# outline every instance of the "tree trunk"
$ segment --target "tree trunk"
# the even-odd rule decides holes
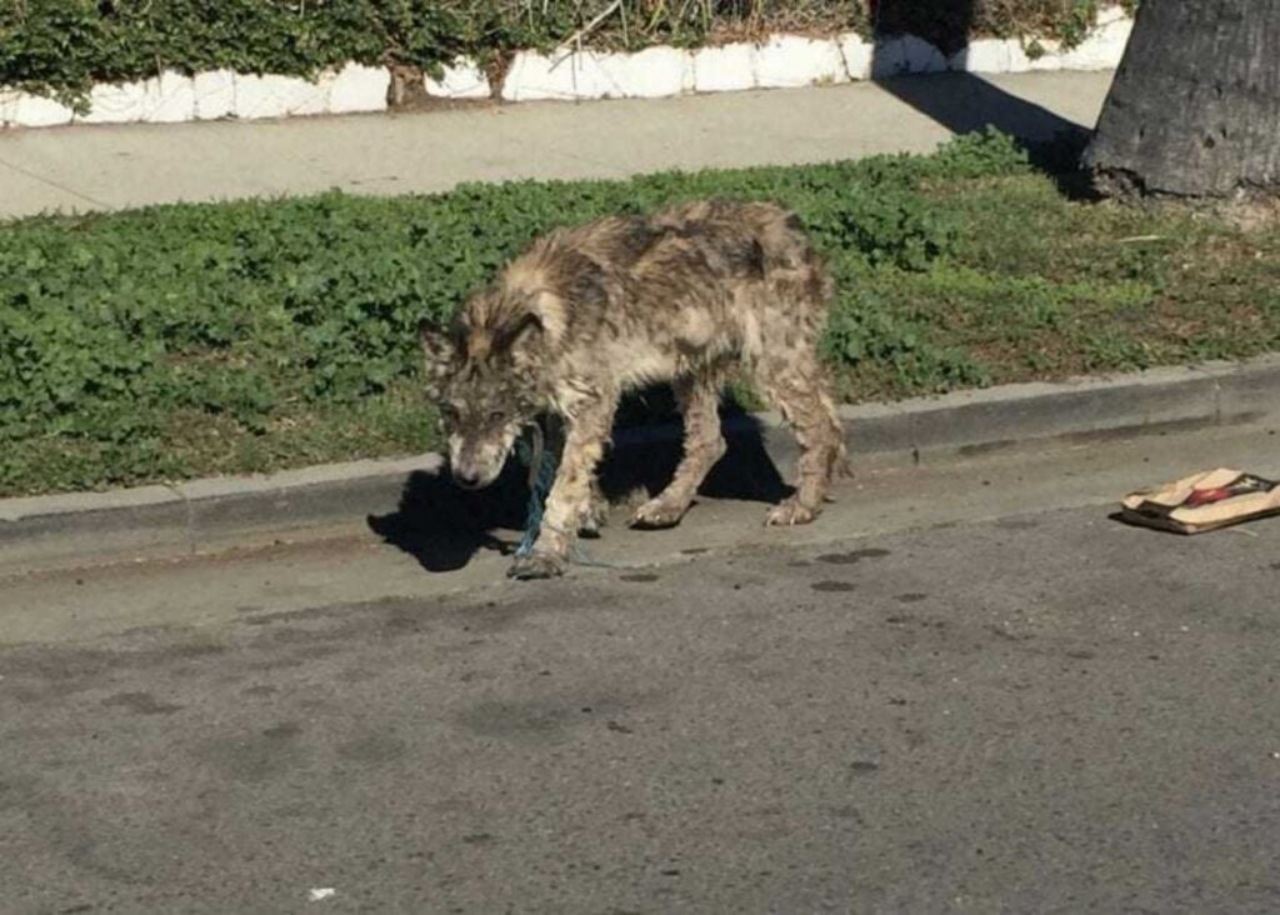
[[[1102,111],[1097,130],[1082,160],[1104,192],[1131,192],[1189,197],[1225,197],[1241,190],[1280,190],[1280,0],[1142,0],[1131,37]]]

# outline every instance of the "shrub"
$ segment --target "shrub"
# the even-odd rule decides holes
[[[971,34],[1048,35],[1078,42],[1096,14],[1097,0],[878,0],[743,0],[670,3],[665,0],[581,0],[534,3],[529,0],[319,0],[309,3],[286,0],[219,0],[0,0],[0,85],[58,97],[83,112],[93,83],[146,79],[169,68],[186,74],[224,68],[240,72],[306,76],[351,61],[369,65],[408,65],[433,74],[461,54],[495,66],[518,48],[545,48],[590,28],[581,39],[593,47],[637,48],[658,43],[690,45],[764,35],[771,31],[835,32],[854,29],[869,35],[873,18],[881,32],[914,32],[950,51],[962,46]]]

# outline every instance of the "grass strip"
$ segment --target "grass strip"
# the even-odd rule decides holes
[[[1138,209],[1068,200],[1011,139],[990,132],[959,138],[930,156],[894,156],[800,167],[657,174],[624,181],[538,182],[462,186],[447,194],[380,198],[328,194],[304,199],[170,206],[73,218],[45,217],[0,224],[0,496],[80,490],[417,452],[435,445],[432,408],[419,393],[415,326],[422,314],[446,315],[534,237],[554,226],[706,196],[772,199],[797,210],[830,260],[841,291],[823,347],[845,401],[889,400],[968,387],[1249,356],[1280,348],[1280,231],[1243,231],[1212,217],[1174,207]],[[669,406],[661,394],[637,400],[624,417],[633,423]]]

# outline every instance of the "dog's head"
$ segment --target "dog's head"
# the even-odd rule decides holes
[[[538,343],[545,331],[538,315],[527,311],[516,318],[493,327],[473,326],[463,319],[447,329],[425,320],[420,327],[420,338],[425,356],[428,395],[438,403],[443,431],[447,437],[453,480],[466,489],[487,487],[497,479],[522,428],[534,421],[541,408],[536,372]]]

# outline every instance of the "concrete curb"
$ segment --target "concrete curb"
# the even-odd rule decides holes
[[[261,543],[313,529],[361,524],[370,515],[394,513],[411,473],[440,471],[442,457],[431,454],[417,457],[326,465],[264,476],[219,478],[109,492],[0,500],[0,575],[141,557],[179,557],[240,544]],[[1038,440],[1162,430],[1168,428],[1280,421],[1280,355],[1238,363],[1214,363],[1192,368],[1163,368],[1133,374],[1050,383],[1021,384],[888,404],[869,404],[842,409],[853,458],[875,456],[878,461],[929,461],[939,454],[970,453]],[[776,414],[760,413],[729,420],[725,427],[729,435],[758,434],[770,459],[787,475],[796,453],[795,442]],[[676,438],[678,429],[663,427],[620,434],[614,448],[619,451]]]
[[[268,542],[302,529],[352,524],[373,513],[394,511],[406,480],[413,472],[437,472],[444,463],[439,455],[430,454],[408,458],[359,461],[318,466],[260,476],[213,478],[172,485],[157,485],[99,493],[81,493],[0,500],[0,575],[126,559],[132,556],[177,558],[242,543]]]

